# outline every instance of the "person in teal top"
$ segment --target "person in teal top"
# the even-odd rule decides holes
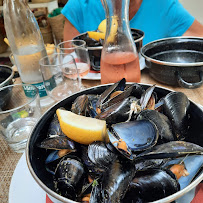
[[[159,39],[168,37],[183,36],[181,35],[190,36],[203,36],[203,27],[182,5],[178,0],[130,0],[129,12],[130,26],[131,28],[135,28],[144,31],[145,35],[143,42],[143,44]],[[64,40],[68,40],[73,38],[80,33],[96,30],[101,21],[105,18],[105,13],[104,9],[100,0],[69,0],[63,8],[62,13],[66,18],[64,29]]]

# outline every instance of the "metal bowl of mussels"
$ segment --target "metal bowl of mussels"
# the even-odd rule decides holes
[[[187,96],[180,92],[175,92],[159,87],[142,84],[125,83],[124,79],[117,83],[98,86],[84,90],[70,96],[56,104],[52,107],[43,115],[34,128],[27,144],[26,157],[28,167],[35,180],[54,202],[65,202],[69,203],[80,202],[86,194],[91,194],[89,202],[156,202],[162,203],[171,202],[180,198],[188,192],[193,189],[203,180],[203,172],[202,168],[203,162],[203,112],[201,108],[187,98]],[[71,140],[65,136],[61,130],[56,114],[56,110],[60,108],[74,113],[106,120],[107,126],[107,132],[110,141],[106,143],[100,141],[94,142],[88,145],[82,145]],[[71,153],[64,153],[59,159],[59,152],[64,148]],[[121,93],[110,99],[110,94],[116,91],[121,91]],[[82,109],[80,104],[84,104],[83,100],[86,101]],[[101,111],[95,111],[96,106]],[[65,143],[65,147],[61,145],[62,141]],[[94,181],[88,181],[90,177]]]
[[[79,35],[72,39],[80,39],[86,41],[87,47],[89,54],[90,58],[91,66],[94,70],[99,71],[100,69],[100,60],[103,42],[103,40],[97,41],[93,39],[88,36],[87,32]],[[132,37],[133,37],[138,53],[139,53],[142,47],[143,43],[144,33],[142,30],[131,28]]]

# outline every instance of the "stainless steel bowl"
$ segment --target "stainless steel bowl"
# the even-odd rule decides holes
[[[47,172],[45,168],[44,162],[48,153],[46,150],[37,147],[37,143],[41,142],[42,140],[46,138],[47,132],[49,125],[50,121],[52,120],[57,108],[64,107],[68,110],[70,110],[72,104],[75,99],[79,96],[83,94],[100,94],[110,85],[100,85],[77,93],[63,100],[56,104],[52,107],[43,115],[35,126],[30,137],[29,138],[27,144],[26,155],[26,159],[28,167],[32,175],[35,180],[39,185],[50,197],[55,202],[75,203],[75,202],[60,195],[56,193],[53,189],[53,179],[52,175]],[[187,141],[193,142],[203,146],[203,112],[200,107],[191,101],[191,104],[189,108],[190,118],[190,126],[191,124],[190,132],[190,136]],[[155,202],[163,203],[170,202],[179,198],[184,195],[192,189],[199,183],[203,180],[203,171],[202,169],[199,175],[192,183],[182,190],[172,195],[160,200]],[[159,99],[163,97],[171,91],[165,88],[157,87],[156,86],[155,91]],[[142,84],[143,88],[146,89],[150,86]]]

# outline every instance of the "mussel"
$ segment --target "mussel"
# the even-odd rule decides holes
[[[180,92],[172,92],[168,94],[163,98],[164,100],[163,109],[163,113],[171,120],[174,131],[175,134],[178,140],[183,140],[187,135],[189,129],[189,125],[188,120],[189,122],[189,117],[188,110],[190,103],[187,97],[184,93]]]
[[[175,139],[174,137],[171,123],[167,116],[157,111],[153,110],[146,109],[148,110],[141,111],[138,116],[137,119],[138,120],[149,120],[153,122],[156,126],[158,130],[159,134],[159,143],[169,142],[170,141],[174,141]]]
[[[78,184],[84,174],[84,169],[83,165],[79,160],[67,157],[67,158],[61,160],[58,165],[56,169],[55,175],[55,179],[54,184],[55,182],[55,187],[56,191],[64,196],[75,200],[79,192],[79,188],[81,189]]]
[[[105,143],[101,142],[94,142],[88,146],[88,157],[90,160],[94,165],[94,167],[99,168],[101,168],[101,170],[107,170],[110,164],[116,160],[117,156],[117,154],[111,151],[107,148]]]
[[[130,162],[123,160],[122,161],[117,159],[109,167],[109,171],[108,169],[103,178],[104,179],[102,183],[103,187],[103,202],[112,202],[119,203],[123,197],[124,197],[127,190],[129,184],[133,177],[135,173],[135,166]]]
[[[110,141],[117,150],[121,153],[128,158],[132,160],[136,157],[136,152],[141,152],[145,150],[150,148],[156,144],[158,139],[158,131],[156,127],[152,122],[145,120],[142,120],[138,121],[132,121],[124,123],[119,123],[111,126],[111,127],[108,131],[108,133]]]
[[[154,168],[155,169],[150,169],[139,171],[136,172],[134,177],[132,181],[130,183],[124,199],[123,202],[126,203],[133,202],[131,203],[151,202],[168,196],[180,190],[180,186],[175,176],[171,171],[167,170]]]

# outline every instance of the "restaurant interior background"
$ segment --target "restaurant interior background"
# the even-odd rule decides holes
[[[51,18],[48,17],[51,12],[57,8],[61,8],[65,5],[68,0],[29,0],[29,5],[34,13],[35,13],[37,19],[43,36],[45,40],[45,43],[47,43],[51,44],[57,41],[59,37],[54,34],[58,35],[59,29],[62,36],[62,26],[61,28],[62,23],[57,23],[63,21],[62,17],[60,16],[55,17],[54,22],[51,22]],[[0,64],[4,64],[9,65],[11,64],[10,60],[8,56],[10,55],[10,50],[6,43],[3,40],[6,35],[4,30],[3,19],[3,0],[0,0]],[[188,11],[198,20],[202,23],[203,23],[203,15],[202,11],[203,5],[203,1],[201,0],[179,0]],[[57,29],[57,34],[56,32]]]
[[[51,23],[50,19],[48,16],[52,11],[58,8],[60,8],[64,6],[68,0],[29,0],[29,5],[35,14],[37,20],[38,18],[38,22],[41,29],[42,34],[45,40],[45,44],[46,43],[52,44],[62,36],[55,36],[58,34],[62,34],[63,28],[59,26],[63,24],[64,23],[57,23],[57,20],[61,22],[63,21],[63,20],[62,16],[57,15],[57,16],[56,20],[52,26],[50,25]],[[3,17],[3,11],[2,13],[3,8],[2,3],[3,5],[3,0],[0,0],[0,64],[11,65],[12,65],[9,56],[11,52],[8,45],[4,42],[4,37],[6,37],[5,30],[4,32]],[[188,11],[198,20],[203,24],[203,14],[202,10],[203,6],[203,0],[179,0]],[[8,197],[3,196],[8,194],[4,191],[8,191],[9,186],[12,175],[13,175],[13,171],[7,172],[6,170],[4,174],[4,172],[0,165],[1,172],[0,175],[0,202],[8,202]],[[11,160],[13,161],[6,164],[8,164],[8,168],[13,168],[13,170],[15,169],[16,165],[16,160]],[[1,182],[1,176],[2,178],[5,174],[6,178],[5,180]],[[19,159],[21,155],[17,155],[13,158],[18,159]],[[58,26],[57,27],[54,28],[54,24]],[[57,32],[54,31],[57,30]]]

